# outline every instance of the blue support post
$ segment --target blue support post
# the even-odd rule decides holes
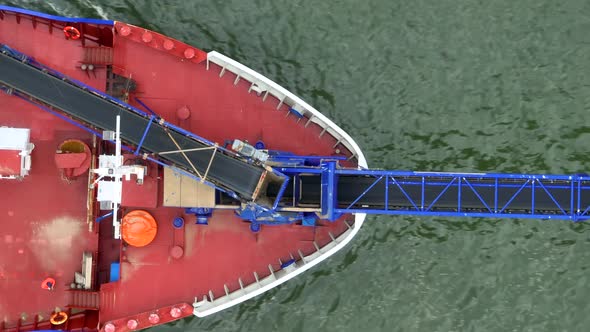
[[[254,233],[258,233],[261,229],[261,224],[255,222],[251,222],[250,225],[250,230]]]
[[[199,225],[208,225],[208,219],[212,216],[212,212],[213,212],[211,208],[186,208],[185,211],[188,214],[194,214],[196,217],[196,221],[195,223]]]
[[[576,214],[574,208],[574,181],[571,181],[571,186],[570,191],[571,189],[570,200],[570,213],[575,222],[576,220],[577,222]]]
[[[155,116],[153,114],[150,118],[148,123],[145,129],[142,137],[134,153],[134,155],[138,155],[141,148],[150,128],[152,123]]]
[[[581,180],[578,180],[577,183],[578,187],[578,191],[577,208],[577,214],[579,214],[581,210]]]
[[[461,177],[458,177],[458,199],[457,197],[458,203],[458,212],[461,212],[461,196],[462,192],[461,189],[462,185],[462,181]]]
[[[298,206],[299,202],[300,194],[301,194],[301,190],[300,186],[301,184],[300,180],[300,176],[297,174],[293,176],[293,202],[293,206]]]
[[[494,213],[498,213],[498,187],[499,183],[498,182],[498,178],[495,179],[494,196]]]
[[[184,227],[184,219],[181,217],[177,217],[173,219],[173,227],[176,229],[182,229],[180,228]]]
[[[337,186],[336,163],[335,161],[329,161],[321,164],[322,171],[321,178],[322,191],[321,200],[321,213],[324,218],[328,220],[333,221],[337,219],[341,215],[334,212],[337,206]]]
[[[390,178],[388,175],[385,180],[385,195],[384,204],[385,210],[388,210],[389,200],[389,186]]]
[[[421,205],[420,210],[423,211],[424,211],[424,207],[425,201],[424,203],[425,197],[425,178],[426,177],[422,176],[422,180],[421,197]]]
[[[276,198],[273,204],[272,210],[276,210],[285,191],[290,181],[289,177],[285,177],[285,179],[283,183],[280,188]]]
[[[535,180],[533,180],[531,184],[531,210],[532,214],[534,214],[535,208]]]

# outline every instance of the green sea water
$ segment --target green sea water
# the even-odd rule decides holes
[[[79,16],[121,20],[166,34],[208,51],[217,50],[257,70],[302,97],[347,131],[364,150],[371,168],[448,171],[563,173],[589,172],[590,161],[590,2],[581,0],[554,1],[548,0],[410,0],[323,0],[127,1],[52,0],[48,1],[8,1],[4,3],[65,16]],[[590,288],[587,284],[590,265],[590,224],[534,220],[426,218],[371,216],[351,244],[323,264],[276,289],[236,307],[207,318],[193,318],[153,329],[159,331],[550,331],[590,331]]]

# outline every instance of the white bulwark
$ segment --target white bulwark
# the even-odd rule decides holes
[[[295,262],[276,271],[269,264],[270,275],[264,278],[259,278],[257,274],[253,271],[255,282],[247,285],[239,277],[238,282],[240,288],[232,292],[225,286],[225,294],[220,294],[216,297],[210,290],[208,296],[196,297],[193,306],[193,313],[198,317],[204,317],[238,304],[263,293],[293,278],[317,265],[340,250],[355,237],[364,222],[366,214],[357,212],[354,224],[348,226],[348,230],[336,237],[329,243],[323,247],[316,247],[317,251],[305,256],[300,252]],[[221,67],[220,77],[227,71],[234,73],[236,77],[234,83],[241,79],[250,81],[250,91],[254,91],[264,101],[270,94],[279,100],[278,109],[283,105],[289,106],[291,110],[296,111],[302,118],[306,118],[307,123],[313,122],[323,128],[323,132],[331,135],[341,144],[348,148],[357,160],[359,168],[368,168],[367,162],[359,146],[348,134],[324,115],[292,93],[266,77],[240,63],[217,52],[213,51],[208,53],[207,62],[207,70],[212,62]]]

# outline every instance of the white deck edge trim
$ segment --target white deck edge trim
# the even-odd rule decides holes
[[[268,276],[242,288],[217,298],[212,301],[202,301],[194,303],[194,314],[198,317],[204,317],[218,312],[243,302],[259,295],[297,276],[322,262],[340,250],[350,242],[358,232],[364,222],[366,214],[355,214],[355,222],[353,226],[321,249],[303,258],[297,257],[297,262],[286,268],[276,271]],[[368,168],[365,157],[357,143],[343,130],[324,115],[295,95],[271,80],[238,62],[217,52],[213,51],[208,53],[207,62],[208,69],[210,61],[222,67],[222,72],[231,71],[241,79],[248,80],[257,88],[253,91],[263,94],[267,92],[277,97],[283,95],[285,99],[277,98],[281,100],[290,99],[293,103],[288,105],[310,118],[319,120],[314,122],[318,124],[324,124],[331,134],[335,133],[340,139],[355,155],[360,167]]]

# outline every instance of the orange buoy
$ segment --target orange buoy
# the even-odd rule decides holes
[[[79,31],[79,30],[72,26],[67,26],[63,29],[66,39],[70,39],[75,40],[79,39],[81,35]]]
[[[42,281],[41,287],[42,289],[51,290],[55,287],[56,283],[55,279],[49,277]]]
[[[156,235],[157,231],[157,225],[155,219],[147,211],[141,210],[135,210],[128,213],[123,217],[121,225],[121,233],[123,240],[131,246],[142,247],[147,245],[152,242]]]
[[[51,315],[50,318],[50,323],[53,325],[60,325],[65,323],[68,319],[68,315],[66,312],[60,311],[61,312],[56,312]]]

